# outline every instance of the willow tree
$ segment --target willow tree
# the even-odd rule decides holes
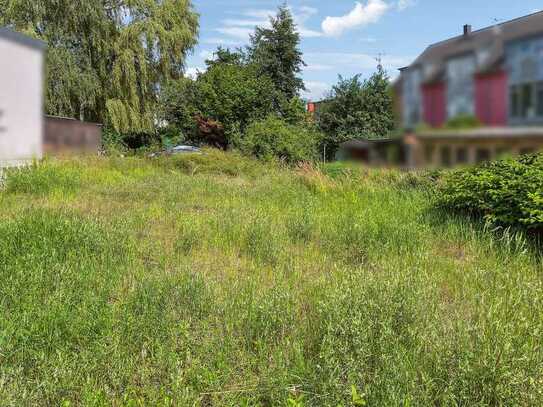
[[[47,66],[46,111],[50,114],[80,118],[85,120],[105,122],[122,132],[151,132],[155,124],[158,96],[162,83],[182,75],[186,57],[196,44],[198,32],[198,16],[194,10],[191,0],[0,0],[0,25],[6,25],[45,41],[48,45]]]

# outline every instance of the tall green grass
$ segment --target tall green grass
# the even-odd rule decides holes
[[[431,192],[424,178],[390,171],[364,171],[357,168],[282,168],[215,151],[200,155],[157,159],[121,158],[52,161],[9,173],[0,198],[0,405],[203,405],[296,405],[311,406],[392,405],[541,405],[543,401],[543,284],[539,257],[521,235],[496,235],[461,218],[434,211]]]

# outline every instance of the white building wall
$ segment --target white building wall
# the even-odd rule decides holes
[[[43,153],[43,51],[0,37],[0,166],[14,164],[24,161],[41,158]]]

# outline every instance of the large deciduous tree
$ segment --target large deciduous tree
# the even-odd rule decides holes
[[[246,146],[245,140],[248,127],[260,130],[251,134],[256,138],[263,134],[255,123],[263,120],[267,123],[277,124],[273,117],[284,124],[278,127],[282,136],[286,136],[296,126],[304,127],[307,123],[307,116],[303,102],[299,99],[299,93],[303,86],[303,82],[299,75],[304,64],[299,47],[300,38],[289,9],[285,6],[279,8],[277,15],[270,19],[270,28],[257,28],[248,48],[233,51],[219,47],[212,58],[206,62],[207,68],[194,79],[186,78],[170,82],[162,94],[163,118],[173,132],[182,133],[185,139],[224,148]],[[309,132],[304,130],[303,136],[316,135],[312,126]],[[271,136],[267,141],[276,140]]]
[[[244,62],[245,56],[240,52],[234,52],[219,48],[215,54],[215,58],[206,61],[207,67],[206,71],[199,74],[195,80],[184,78],[170,82],[164,90],[162,97],[164,120],[179,129],[187,139],[222,147],[226,148],[236,143],[236,138],[241,134],[252,120],[264,118],[273,111],[274,96],[276,92],[272,81],[266,76],[260,75],[255,64]],[[214,128],[213,139],[223,138],[222,142],[218,142],[209,138],[209,128]],[[218,135],[222,132],[222,138]]]
[[[339,78],[339,82],[333,87],[326,101],[322,105],[317,116],[317,124],[326,136],[324,142],[329,154],[332,156],[342,142],[353,139],[377,139],[387,137],[394,128],[393,99],[390,90],[389,78],[380,64],[377,70],[369,79],[362,81],[359,74],[349,79]]]
[[[153,130],[155,125],[158,96],[162,84],[170,79],[182,76],[186,55],[196,44],[198,32],[198,16],[189,0],[0,0],[0,25],[6,25],[45,41],[48,45],[47,64],[46,109],[48,113],[108,123],[120,132],[145,132]]]

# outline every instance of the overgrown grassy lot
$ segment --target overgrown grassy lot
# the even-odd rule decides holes
[[[157,159],[120,158],[49,161],[34,168],[10,173],[0,194],[0,405],[179,406],[356,406],[543,405],[543,275],[538,256],[520,235],[493,232],[435,210],[430,186],[420,177],[387,171],[366,171],[341,167],[288,169],[235,156],[209,151],[206,155]]]

